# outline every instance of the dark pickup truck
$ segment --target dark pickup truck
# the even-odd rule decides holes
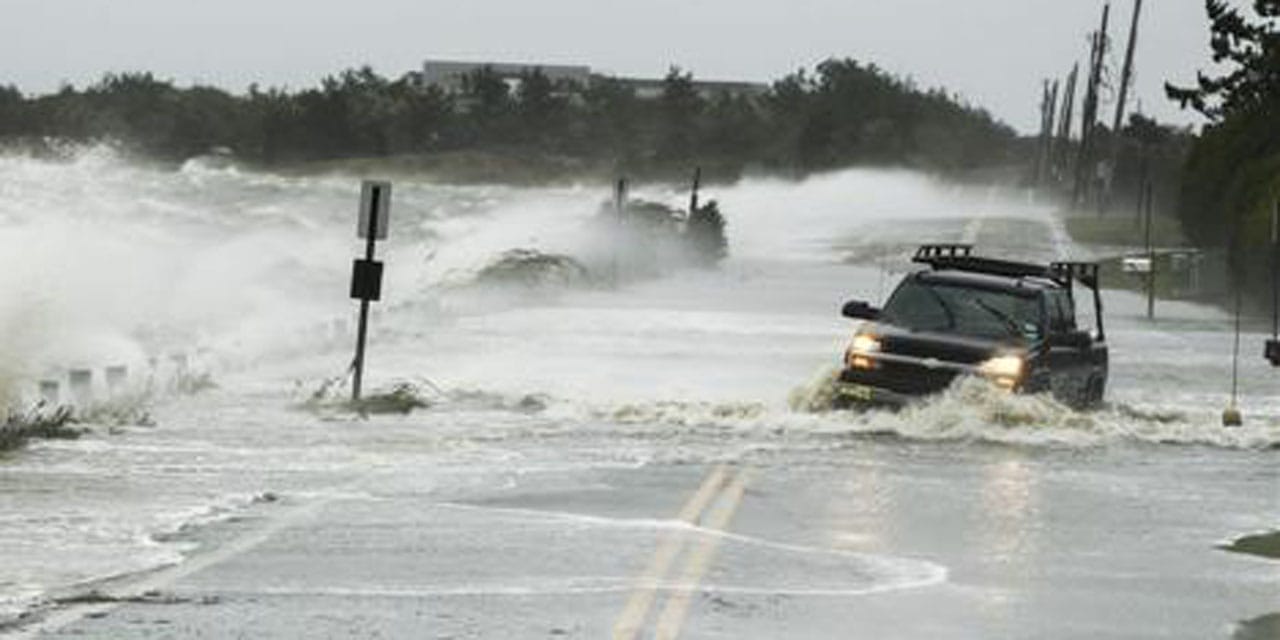
[[[841,407],[876,405],[901,406],[917,398],[942,391],[963,375],[978,375],[1011,392],[1050,393],[1074,408],[1090,408],[1102,403],[1108,376],[1108,353],[1103,326],[1097,264],[1065,261],[1042,265],[975,257],[971,245],[924,245],[912,260],[929,267],[906,276],[881,310],[861,301],[848,302],[842,312],[847,317],[866,321],[856,330],[837,384],[837,404]],[[1075,284],[1092,291],[1096,333],[1077,328]]]

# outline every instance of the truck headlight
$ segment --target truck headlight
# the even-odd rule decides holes
[[[1004,355],[992,358],[982,363],[979,367],[979,371],[985,376],[992,379],[999,386],[1011,389],[1016,386],[1022,376],[1025,366],[1024,357],[1017,355]]]
[[[881,343],[877,338],[869,334],[858,333],[854,337],[852,343],[845,355],[846,365],[852,368],[868,370],[876,368],[876,362],[870,356],[881,351]]]
[[[853,339],[851,347],[851,351],[855,353],[866,354],[878,353],[881,349],[881,342],[871,335],[867,334],[857,334]]]

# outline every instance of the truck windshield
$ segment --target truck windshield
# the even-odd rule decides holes
[[[1034,340],[1040,337],[1041,313],[1037,298],[1019,296],[1003,292],[936,283],[925,283],[912,279],[904,282],[893,295],[882,312],[881,320],[913,331],[934,331],[993,338],[1018,337]]]

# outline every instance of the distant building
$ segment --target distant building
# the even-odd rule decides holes
[[[465,76],[487,67],[512,85],[518,84],[520,76],[527,71],[538,69],[554,83],[566,81],[585,86],[590,82],[592,76],[590,66],[552,65],[533,63],[467,62],[428,60],[423,64],[422,81],[428,85],[436,85],[452,93],[461,92]]]
[[[757,97],[762,96],[770,90],[770,85],[762,83],[756,83],[725,81],[703,81],[695,78],[692,83],[694,91],[701,97],[705,99],[711,99],[719,95],[726,94],[736,96]],[[634,91],[637,97],[644,99],[655,99],[661,97],[665,83],[664,79],[622,78],[613,78],[618,82]]]
[[[656,99],[662,95],[664,79],[654,79],[615,77],[593,73],[589,66],[579,65],[559,65],[535,63],[475,62],[428,60],[423,65],[420,80],[427,85],[436,85],[452,94],[462,92],[465,77],[487,67],[505,80],[513,89],[519,85],[520,75],[537,68],[555,84],[571,84],[583,88],[600,79],[611,79],[635,91],[636,96],[642,99]],[[693,84],[694,90],[706,100],[725,93],[736,96],[758,97],[768,92],[771,85],[760,83],[695,80]]]

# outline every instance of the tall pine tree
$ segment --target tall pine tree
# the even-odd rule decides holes
[[[1280,16],[1280,0],[1254,0],[1250,17],[1225,0],[1205,0],[1211,24],[1210,46],[1213,62],[1226,66],[1224,75],[1215,76],[1199,73],[1196,87],[1184,88],[1166,84],[1168,97],[1207,116],[1211,121],[1197,140],[1185,167],[1178,212],[1188,236],[1200,246],[1227,247],[1236,282],[1260,294],[1271,284],[1268,272],[1271,211],[1280,196],[1280,34],[1277,30],[1277,20]]]
[[[1216,122],[1233,114],[1250,112],[1280,104],[1280,33],[1276,28],[1276,21],[1280,16],[1280,0],[1255,0],[1253,6],[1259,20],[1251,22],[1225,0],[1206,0],[1206,9],[1211,22],[1211,40],[1212,58],[1215,63],[1228,65],[1231,69],[1224,75],[1213,77],[1201,72],[1195,88],[1183,88],[1166,83],[1166,92],[1170,98],[1180,102],[1184,108],[1190,106]]]

